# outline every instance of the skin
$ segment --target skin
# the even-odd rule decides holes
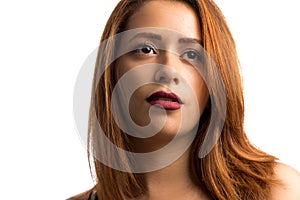
[[[300,199],[300,173],[291,167],[287,165],[279,162],[275,168],[275,175],[278,180],[282,181],[282,185],[276,185],[271,188],[271,198],[269,199],[276,200],[287,199],[292,200],[296,200]]]
[[[133,121],[140,126],[145,126],[150,123],[149,110],[151,106],[146,100],[150,95],[158,91],[171,92],[175,93],[183,102],[180,109],[174,110],[166,110],[167,117],[162,129],[155,136],[141,140],[131,138],[135,144],[135,150],[139,152],[147,152],[159,149],[167,144],[176,134],[180,130],[183,134],[189,134],[197,125],[201,113],[207,103],[209,94],[205,83],[200,74],[193,64],[198,62],[199,57],[192,57],[199,52],[200,31],[198,18],[192,8],[187,5],[182,3],[151,1],[139,9],[130,19],[127,25],[128,30],[139,28],[152,27],[162,28],[175,31],[174,38],[170,38],[171,32],[155,32],[162,38],[157,41],[144,37],[139,37],[135,40],[128,39],[128,40],[123,39],[120,46],[140,45],[137,52],[125,54],[118,59],[116,65],[117,71],[116,75],[118,79],[131,70],[135,69],[145,64],[156,63],[163,65],[165,68],[154,68],[146,73],[143,71],[139,72],[135,72],[134,77],[129,79],[124,85],[135,84],[130,82],[132,80],[145,79],[154,80],[155,84],[146,84],[136,90],[130,98],[129,107],[130,114]],[[164,117],[159,108],[152,106],[154,120],[163,121]],[[178,42],[183,38],[192,41],[197,41],[197,44],[192,43],[183,43]],[[155,42],[157,46],[164,45],[165,49],[156,48],[151,46]],[[154,131],[159,123],[154,122],[151,125]],[[175,48],[178,55],[171,51]],[[145,54],[143,48],[149,48]],[[120,96],[126,99],[126,93]],[[185,120],[180,124],[181,119]],[[199,113],[194,111],[199,110]]]
[[[169,52],[160,51],[157,55],[152,51],[146,52],[140,51],[133,54],[127,54],[119,58],[116,64],[117,70],[116,77],[120,78],[127,72],[136,67],[144,64],[153,62],[165,65],[172,69],[170,73],[167,76],[171,77],[170,81],[164,83],[166,87],[156,84],[149,84],[142,87],[135,91],[131,98],[129,106],[130,114],[134,122],[142,126],[149,124],[150,120],[148,113],[151,106],[144,99],[154,92],[162,90],[167,92],[179,86],[182,82],[187,81],[191,86],[196,96],[199,105],[200,113],[203,109],[208,99],[208,91],[202,78],[192,66],[176,55]],[[144,5],[131,16],[127,25],[127,29],[147,27],[156,27],[167,28],[179,32],[187,37],[196,39],[201,41],[198,17],[192,8],[182,2],[160,1],[150,1]],[[145,179],[149,193],[139,199],[145,200],[162,200],[171,199],[176,200],[187,199],[191,200],[202,199],[209,199],[207,195],[199,188],[192,184],[189,173],[188,162],[189,149],[179,159],[170,165],[162,169],[145,174]],[[275,186],[271,188],[271,199],[286,199],[293,200],[300,199],[300,175],[297,171],[286,165],[278,163],[275,169],[276,173],[274,177],[282,181],[283,185],[279,186]],[[145,139],[141,140],[132,137],[132,141],[137,152],[149,152],[160,148],[172,139],[178,130],[178,121],[181,115],[179,110],[167,111],[167,120],[165,125],[158,135]],[[193,129],[196,123],[199,118],[190,120],[192,121],[186,128],[186,132]],[[178,78],[175,82],[173,71],[174,70],[180,74],[183,79]],[[155,76],[156,71],[154,70],[151,76]],[[139,79],[139,74],[135,77]],[[160,117],[158,113],[155,117]]]
[[[147,54],[140,52],[133,54],[127,54],[119,58],[116,64],[117,70],[116,76],[120,78],[128,71],[138,66],[148,63],[157,63],[165,65],[169,70],[165,76],[172,77],[170,81],[163,82],[163,85],[151,84],[141,87],[132,95],[129,107],[132,118],[138,125],[146,125],[150,122],[148,115],[150,104],[144,99],[154,92],[162,90],[168,92],[173,91],[177,91],[176,95],[180,96],[185,103],[184,109],[190,109],[191,115],[196,105],[190,105],[188,99],[191,98],[190,94],[180,94],[188,89],[183,86],[186,81],[190,85],[197,99],[200,112],[202,111],[208,99],[208,92],[204,81],[201,76],[193,66],[181,58],[186,58],[186,54],[181,57],[173,54],[167,51],[160,51],[156,54],[152,52]],[[176,31],[188,38],[196,39],[201,42],[200,33],[199,22],[196,14],[191,7],[183,3],[166,1],[151,1],[140,8],[129,20],[127,25],[127,29],[147,27],[158,27],[165,28]],[[170,165],[162,169],[152,172],[146,173],[145,178],[149,193],[140,199],[154,199],[158,200],[163,199],[208,199],[204,193],[192,183],[189,173],[188,164],[188,160],[189,150],[187,150],[179,159]],[[178,129],[178,122],[181,116],[180,109],[173,111],[167,111],[167,120],[162,130],[153,137],[141,140],[132,137],[135,150],[139,152],[147,152],[155,150],[162,147],[173,138]],[[191,122],[186,128],[187,133],[194,128],[200,116],[192,117]],[[153,71],[153,73],[148,73],[155,78],[155,74],[160,73],[159,71]],[[167,42],[168,48],[177,41]],[[139,78],[141,74],[137,74],[135,78]],[[164,41],[168,39],[164,36],[162,36]],[[180,74],[178,77],[175,72]],[[155,117],[161,117],[156,114]],[[177,76],[177,80],[173,79]]]

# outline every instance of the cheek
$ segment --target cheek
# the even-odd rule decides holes
[[[203,82],[203,86],[202,86],[200,91],[198,95],[196,96],[198,96],[198,100],[200,108],[200,114],[201,112],[201,115],[204,110],[208,101],[209,97],[209,93],[207,88],[205,84]]]
[[[143,66],[131,59],[124,57],[123,59],[123,57],[119,59],[116,63],[114,76],[116,77],[116,81],[118,81],[122,78],[126,85],[131,85],[132,87],[136,87],[136,85],[141,86],[145,83],[146,83],[152,80],[151,74],[153,74],[153,70],[151,70],[147,69],[147,66],[141,67]]]
[[[122,76],[129,71],[134,68],[140,65],[139,64],[139,63],[134,60],[129,56],[131,55],[126,54],[117,59],[115,66],[115,73],[114,75],[116,76],[117,80],[121,78],[121,76]]]
[[[131,117],[134,122],[135,123],[140,126],[145,126],[150,123],[149,113],[150,105],[147,105],[147,104],[144,99],[145,99],[145,91],[143,87],[141,87],[134,92],[130,98],[129,105],[129,112]]]
[[[191,86],[197,98],[198,103],[200,108],[200,113],[202,113],[208,101],[209,97],[209,93],[205,82],[202,78],[200,74],[199,74],[197,70],[195,70],[191,73],[189,73],[189,78],[188,76],[189,83]]]
[[[119,80],[121,77],[122,76],[128,71],[130,70],[128,63],[126,60],[127,59],[122,58],[124,57],[122,55],[116,62],[114,67],[115,67],[114,73],[115,71],[114,75],[116,78],[116,80]]]

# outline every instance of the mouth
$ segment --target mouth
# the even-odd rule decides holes
[[[169,93],[162,91],[158,91],[149,96],[146,100],[146,101],[152,105],[168,110],[175,110],[180,109],[183,103],[179,97],[175,94],[173,93]]]

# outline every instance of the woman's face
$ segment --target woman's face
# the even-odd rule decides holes
[[[194,10],[188,5],[182,2],[153,0],[146,3],[135,12],[129,19],[126,29],[130,30],[138,28],[145,28],[150,27],[159,28],[157,32],[153,31],[150,34],[148,29],[144,32],[139,31],[137,35],[132,35],[131,44],[121,42],[121,45],[126,46],[135,45],[135,50],[120,57],[116,63],[116,75],[118,80],[128,72],[132,72],[128,83],[134,80],[149,80],[148,84],[143,85],[138,87],[130,97],[129,104],[129,112],[133,121],[140,126],[145,126],[151,123],[155,127],[154,121],[161,121],[166,120],[163,127],[160,132],[165,136],[174,136],[182,125],[182,131],[187,132],[191,131],[197,125],[200,116],[208,100],[208,91],[204,81],[199,73],[192,63],[201,60],[198,49],[200,40],[200,27],[198,18]],[[125,102],[121,98],[129,98],[119,93],[120,102]],[[149,113],[150,107],[153,109],[150,118]],[[172,31],[179,33],[172,36]],[[166,118],[163,118],[162,114],[166,114]],[[181,124],[183,117],[185,123]],[[165,110],[165,113],[158,110]]]

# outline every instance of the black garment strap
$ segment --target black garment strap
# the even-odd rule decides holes
[[[96,190],[92,190],[89,195],[88,200],[98,200],[97,194]]]

